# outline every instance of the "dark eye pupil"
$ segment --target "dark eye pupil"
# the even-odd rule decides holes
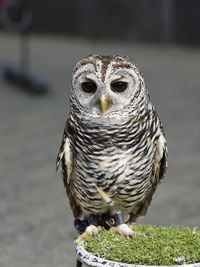
[[[95,93],[95,92],[97,88],[97,86],[94,82],[90,81],[92,82],[88,81],[90,82],[83,82],[81,85],[84,92],[89,93]]]
[[[121,92],[125,91],[127,87],[127,83],[125,82],[120,81],[118,82],[113,82],[111,85],[112,90],[117,92]]]

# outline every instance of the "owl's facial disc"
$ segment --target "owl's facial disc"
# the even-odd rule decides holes
[[[74,74],[72,82],[73,93],[78,101],[80,105],[87,115],[95,118],[99,117],[106,118],[112,116],[111,114],[117,113],[121,116],[123,116],[123,110],[132,103],[134,103],[135,99],[136,92],[140,89],[140,83],[141,77],[135,66],[130,62],[125,59],[118,57],[114,60],[109,58],[103,57],[101,59],[97,58],[96,61],[89,57],[82,61],[75,67]]]
[[[103,81],[103,83],[100,79],[92,74],[90,75],[81,75],[76,82],[75,87],[75,91],[77,98],[82,106],[87,109],[90,113],[98,116],[102,116],[102,115],[106,117],[110,112],[114,112],[122,110],[124,106],[128,105],[133,97],[133,93],[135,85],[135,82],[132,77],[127,76],[123,75],[112,75]]]

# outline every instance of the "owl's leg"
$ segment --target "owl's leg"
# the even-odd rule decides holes
[[[111,231],[116,233],[129,239],[132,239],[133,236],[147,237],[147,235],[145,234],[134,232],[124,221],[123,214],[120,212],[118,212],[113,215],[115,223],[118,226],[114,227],[111,227],[110,230]]]
[[[100,231],[100,226],[98,226],[98,220],[99,220],[97,215],[93,214],[91,214],[88,219],[88,224],[89,224],[86,228],[84,232],[75,240],[76,245],[77,244],[85,239],[88,235],[92,235],[93,236],[98,237],[99,229]]]

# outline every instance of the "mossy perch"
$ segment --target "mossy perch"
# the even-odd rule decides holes
[[[142,233],[147,233],[151,236],[149,238],[135,237],[131,240],[125,238],[102,228],[99,234],[99,238],[88,236],[84,242],[84,246],[87,251],[101,258],[104,258],[108,260],[129,264],[144,265],[165,265],[165,266],[189,264],[200,262],[200,232],[196,229],[172,227],[154,227],[150,225],[142,226],[144,225],[134,225],[134,231]]]

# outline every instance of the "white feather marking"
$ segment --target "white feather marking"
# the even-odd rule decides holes
[[[157,146],[157,150],[155,156],[155,160],[156,162],[160,162],[161,158],[162,159],[164,151],[165,145],[166,147],[166,142],[165,138],[161,132],[160,131],[160,135],[156,145]]]
[[[94,184],[95,187],[98,193],[105,202],[106,203],[111,206],[114,205],[114,201],[109,197],[108,193],[106,193],[97,186]]]
[[[72,170],[71,161],[71,152],[69,139],[68,138],[65,140],[64,149],[64,154],[65,164],[67,167],[67,180],[69,183],[69,181],[71,174]]]

